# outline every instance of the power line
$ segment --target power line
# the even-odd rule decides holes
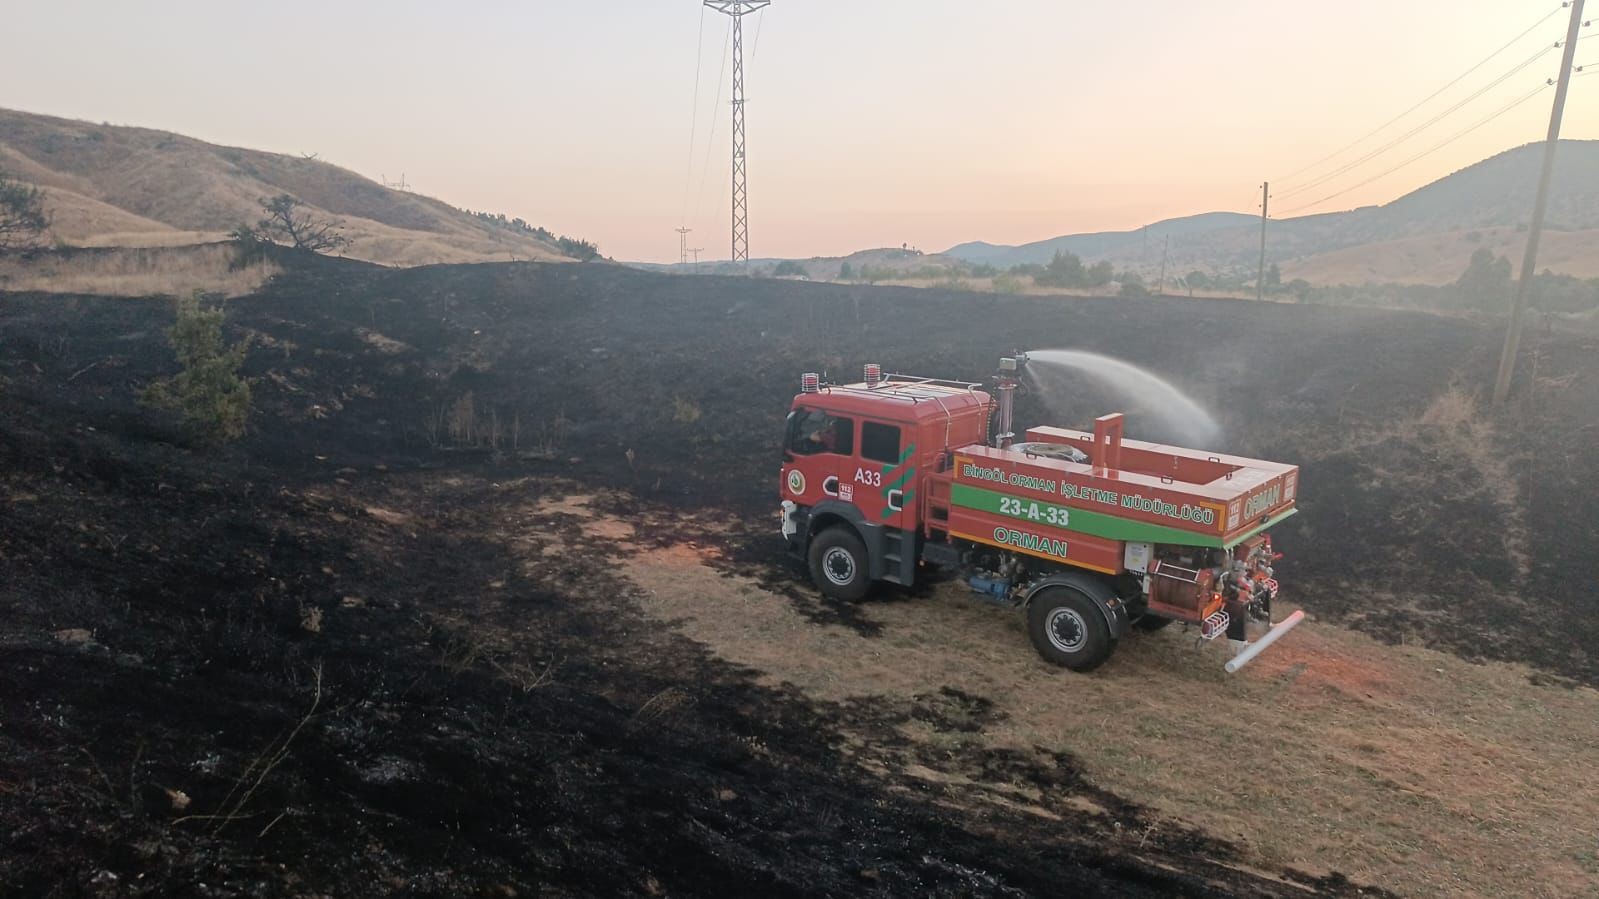
[[[679,221],[687,217],[693,179],[693,162],[697,133],[697,125],[699,94],[703,52],[703,36],[705,8],[702,4],[700,11],[696,56],[696,64],[693,99],[691,113],[691,133],[686,172],[682,214]]]
[[[1521,40],[1548,20],[1562,11],[1563,6],[1552,10],[1504,45],[1419,102],[1388,121],[1335,151],[1313,162],[1278,180],[1282,182],[1291,182],[1293,178],[1343,153],[1396,123],[1449,89]]]
[[[763,29],[765,13],[763,8],[757,15],[757,30],[751,53],[751,60],[752,64],[758,56],[761,34]]]
[[[1494,113],[1428,150],[1374,176],[1314,202],[1287,210],[1283,215],[1290,215],[1296,212],[1314,207],[1378,180],[1430,155],[1514,109],[1549,86],[1546,82],[1503,107]]]
[[[701,179],[694,206],[694,220],[698,221],[705,197],[705,189],[708,183],[708,174],[711,152],[715,142],[716,126],[719,121],[719,115],[727,71],[727,57],[731,41],[731,23],[728,23],[728,30],[724,43],[724,54],[720,68],[717,92],[713,107],[711,125],[702,166]]]
[[[1343,166],[1282,194],[1284,199],[1304,192],[1336,178],[1383,154],[1449,116],[1529,66],[1550,51],[1561,46],[1557,43],[1546,46],[1485,86],[1427,121],[1375,150]]]

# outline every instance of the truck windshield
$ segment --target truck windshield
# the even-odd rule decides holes
[[[853,419],[833,415],[819,410],[800,409],[790,416],[787,449],[795,455],[813,455],[821,453],[853,454]]]

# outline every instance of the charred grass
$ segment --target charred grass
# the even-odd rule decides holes
[[[1153,833],[1138,848],[1103,838],[1140,820],[1129,810],[1038,826],[1026,810],[971,810],[884,784],[845,747],[859,733],[899,742],[895,722],[971,714],[957,710],[893,713],[816,703],[791,689],[769,687],[634,611],[616,567],[629,555],[616,525],[586,524],[573,510],[527,508],[550,491],[533,481],[341,471],[291,484],[254,478],[239,460],[195,459],[165,446],[84,431],[69,440],[15,417],[0,444],[6,472],[0,546],[7,563],[0,820],[8,839],[0,879],[14,895],[580,894],[585,895],[876,893],[946,895],[1050,895],[1063,888],[1112,895],[1307,895],[1324,881],[1283,881],[1234,867],[1231,848],[1182,831]],[[1008,777],[1080,785],[1072,760],[995,759],[990,764]]]
[[[1595,877],[1592,848],[1568,822],[1587,819],[1594,683],[1595,471],[1593,345],[1543,340],[1520,407],[1492,417],[1448,394],[1453,383],[1480,383],[1497,340],[1469,323],[1414,315],[1201,301],[1050,300],[655,276],[591,266],[453,266],[399,272],[305,259],[257,294],[229,303],[231,337],[250,335],[258,404],[252,436],[222,457],[193,457],[133,405],[139,386],[169,370],[162,302],[0,295],[0,560],[4,560],[0,824],[16,849],[0,860],[0,881],[17,893],[303,893],[850,894],[1283,894],[1354,891],[1359,882],[1419,893],[1580,892]],[[1233,680],[1174,632],[1129,641],[1101,674],[1085,679],[1041,668],[1011,615],[967,601],[946,585],[842,607],[821,602],[777,551],[772,500],[777,437],[795,372],[877,360],[894,369],[977,378],[1004,349],[1074,343],[1179,375],[1227,421],[1230,448],[1304,464],[1302,515],[1278,534],[1289,591],[1318,620]],[[1024,398],[1023,417],[1078,425],[1117,401],[1088,384],[1046,413],[1040,397]],[[1326,626],[1341,621],[1397,648]]]

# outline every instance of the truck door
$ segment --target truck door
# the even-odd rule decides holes
[[[868,521],[895,528],[912,529],[918,526],[915,501],[917,468],[916,447],[907,437],[908,428],[898,423],[864,420],[860,424],[859,458],[849,480],[854,492],[854,501]]]
[[[854,470],[855,422],[853,418],[837,415],[818,409],[797,408],[790,413],[785,446],[782,496],[801,506],[811,507],[825,499],[848,500],[853,490],[843,490]]]

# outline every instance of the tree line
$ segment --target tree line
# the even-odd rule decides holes
[[[502,213],[492,213],[468,210],[462,210],[473,217],[492,225],[530,236],[555,246],[565,255],[584,261],[588,261],[601,257],[597,244],[589,241],[564,235],[558,235],[542,226],[533,226],[520,217],[508,218]]]

